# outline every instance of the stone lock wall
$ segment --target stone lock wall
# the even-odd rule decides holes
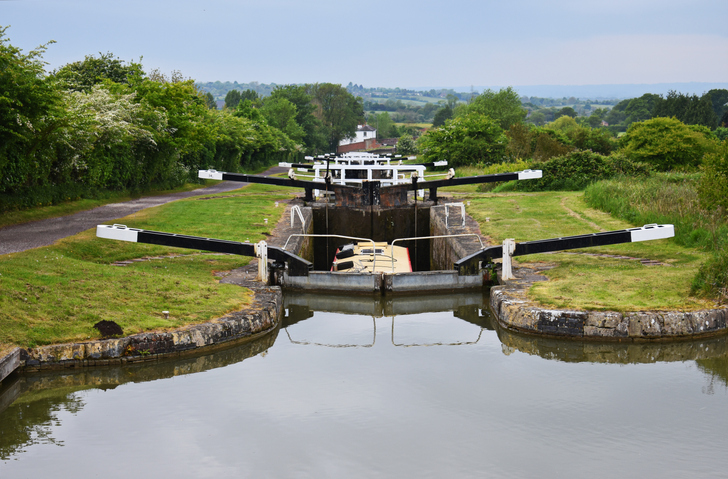
[[[725,333],[727,329],[728,317],[728,309],[723,308],[684,312],[678,311],[644,311],[632,312],[557,310],[542,308],[528,300],[527,291],[534,282],[548,279],[527,268],[518,268],[515,273],[518,279],[506,281],[500,286],[492,287],[490,303],[492,311],[500,325],[511,330],[550,336],[605,340],[620,340],[624,339],[637,340],[674,339],[707,336]]]
[[[431,270],[452,270],[454,263],[462,258],[483,249],[479,240],[472,236],[466,237],[431,239]],[[466,234],[480,234],[480,227],[470,216],[466,214],[464,224],[461,216],[459,207],[447,207],[443,205],[430,207],[430,236]],[[449,211],[449,215],[446,214],[446,207]]]

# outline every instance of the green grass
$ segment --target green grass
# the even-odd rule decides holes
[[[713,306],[712,302],[690,296],[691,282],[708,255],[696,249],[680,246],[672,239],[581,249],[572,252],[618,255],[655,260],[671,266],[644,266],[639,261],[578,254],[546,254],[516,257],[516,262],[533,264],[538,267],[556,266],[544,273],[552,280],[535,284],[528,293],[530,298],[547,307],[624,311],[647,310],[694,310]],[[535,193],[485,194],[468,195],[460,199],[472,202],[467,210],[480,225],[483,233],[496,245],[506,238],[513,238],[518,242],[616,230],[640,225],[631,224],[598,210],[588,207],[581,192],[540,192]]]
[[[250,258],[228,255],[212,255],[190,250],[116,241],[97,238],[93,229],[60,241],[52,246],[0,256],[0,344],[26,347],[98,338],[100,334],[91,326],[102,319],[115,321],[129,334],[152,330],[165,330],[210,320],[245,306],[251,300],[250,292],[243,288],[219,283],[215,273],[230,270],[248,263]],[[178,201],[150,209],[113,221],[130,227],[240,241],[260,241],[273,229],[283,211],[283,207],[275,208],[274,202],[291,198],[290,191],[264,185],[251,185],[240,190],[203,199],[197,198]],[[150,258],[162,258],[136,262],[126,266],[112,266],[114,261]],[[161,313],[171,311],[168,320]]]
[[[712,251],[723,249],[728,241],[728,222],[716,211],[706,210],[700,206],[696,187],[700,174],[661,173],[646,179],[639,179],[622,178],[595,183],[587,188],[585,192],[586,201],[592,206],[608,212],[617,217],[636,223],[654,222],[676,224],[676,240],[680,244]]]

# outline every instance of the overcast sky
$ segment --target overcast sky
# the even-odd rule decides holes
[[[27,51],[55,39],[43,57],[52,69],[100,52],[110,52],[123,60],[142,59],[146,71],[157,68],[166,73],[177,70],[197,81],[226,81],[276,83],[327,82],[403,88],[526,85],[574,85],[728,81],[728,0],[415,0],[378,0],[358,1],[336,0],[129,0],[125,1],[87,0],[0,0],[0,26],[12,26],[5,32],[11,43]]]

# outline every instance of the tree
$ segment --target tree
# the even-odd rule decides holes
[[[713,110],[713,106],[710,95],[705,95],[701,98],[696,95],[688,95],[670,91],[666,98],[658,97],[655,103],[653,114],[654,117],[674,117],[686,124],[691,125],[702,125],[712,129],[717,126],[718,118]]]
[[[99,53],[98,57],[87,55],[84,60],[71,63],[64,66],[54,72],[55,77],[66,85],[69,89],[77,91],[90,91],[92,87],[106,80],[121,84],[128,84],[131,78],[144,75],[141,64],[133,61],[126,65],[124,61],[114,56],[110,51],[105,54]]]
[[[363,122],[364,114],[361,98],[356,98],[340,85],[328,83],[307,85],[307,91],[312,97],[317,108],[314,114],[321,121],[330,151],[336,151],[340,141],[345,138],[354,136],[357,126]]]
[[[455,108],[459,100],[457,96],[453,94],[447,94],[446,97],[446,103],[449,108],[454,111]]]
[[[659,170],[666,171],[682,167],[697,167],[705,153],[713,149],[715,145],[708,139],[704,133],[696,131],[674,118],[658,118],[632,124],[621,139],[621,150],[626,156],[634,161],[649,163]]]
[[[62,106],[62,98],[53,78],[45,76],[44,63],[40,58],[48,45],[43,45],[25,55],[19,49],[11,45],[5,35],[6,27],[0,27],[0,176],[2,180],[0,191],[9,191],[22,186],[31,186],[45,183],[50,172],[53,159],[53,144],[56,136],[62,129],[66,121],[65,113]]]
[[[203,95],[206,104],[208,108],[213,109],[217,109],[217,103],[214,98],[212,94],[208,91],[207,93]]]
[[[712,89],[705,94],[709,96],[712,106],[714,112],[717,118],[720,120],[728,113],[728,90],[724,89]],[[718,126],[727,126],[720,123],[719,122]]]
[[[268,124],[280,130],[284,133],[297,144],[302,144],[305,135],[305,131],[296,121],[297,110],[295,105],[287,99],[280,96],[270,96],[265,99],[261,108],[261,112],[266,119]]]
[[[403,155],[413,155],[417,154],[417,149],[416,144],[412,137],[412,136],[404,134],[400,137],[397,143],[396,148],[397,153]]]
[[[254,103],[261,99],[259,95],[255,90],[249,89],[244,90],[240,95],[240,100],[242,101],[249,100]]]
[[[453,110],[449,106],[445,106],[438,110],[437,111],[434,116],[432,126],[435,127],[439,127],[444,125],[446,120],[453,118]]]
[[[487,89],[480,95],[475,98],[470,104],[463,108],[463,113],[467,114],[474,112],[487,116],[497,121],[502,130],[508,130],[512,124],[521,122],[526,118],[527,110],[522,106],[519,94],[510,86],[497,92]]]
[[[427,161],[435,161],[446,160],[451,167],[477,164],[488,165],[501,162],[505,154],[507,139],[496,120],[476,112],[473,112],[447,121],[443,127],[431,130],[419,139],[419,148]]]
[[[305,151],[310,154],[316,154],[326,152],[328,149],[326,136],[323,131],[321,121],[314,114],[316,107],[312,101],[312,97],[307,92],[307,87],[302,85],[286,85],[277,87],[271,94],[271,98],[283,98],[291,102],[296,108],[296,123],[303,129],[304,133],[303,141]]]
[[[704,208],[710,211],[720,208],[723,215],[728,214],[728,142],[724,141],[716,152],[706,154],[703,164],[703,172],[698,187],[698,192],[701,203]]]
[[[566,117],[575,118],[578,116],[577,112],[571,107],[562,107],[556,114],[556,119],[558,119],[562,117]]]
[[[628,106],[631,100],[627,99],[621,101],[611,109],[609,111],[606,115],[604,119],[607,123],[611,126],[617,125],[622,123],[626,120],[627,116],[625,112],[626,107]]]
[[[626,117],[626,122],[628,125],[634,123],[650,119],[654,116],[653,112],[656,104],[661,97],[658,95],[647,93],[638,98],[635,98],[629,101],[629,102],[624,110]]]
[[[374,124],[376,128],[377,132],[377,138],[381,139],[384,138],[390,138],[397,137],[397,127],[387,111],[374,115]]]
[[[540,111],[535,111],[528,117],[528,121],[533,124],[537,126],[541,126],[545,123],[546,119],[544,112]]]
[[[229,90],[225,97],[225,108],[233,109],[237,108],[238,104],[241,102],[241,95],[240,91],[236,90]]]

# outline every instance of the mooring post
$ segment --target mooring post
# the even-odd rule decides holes
[[[255,253],[258,260],[258,276],[255,278],[260,281],[267,283],[268,279],[268,275],[267,260],[268,259],[267,244],[265,241],[261,241],[255,245]]]
[[[512,256],[515,251],[516,244],[514,239],[505,239],[503,242],[502,249],[503,253],[502,260],[502,280],[507,280],[516,279],[512,272]]]

